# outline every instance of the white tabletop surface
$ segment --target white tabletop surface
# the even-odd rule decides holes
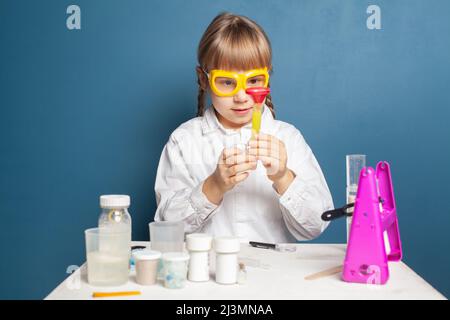
[[[45,299],[92,299],[92,292],[131,291],[140,291],[142,295],[116,298],[115,299],[182,300],[192,300],[231,299],[236,300],[247,299],[251,300],[278,299],[447,299],[419,276],[403,262],[393,262],[389,264],[390,272],[390,278],[386,285],[374,285],[347,283],[341,280],[341,275],[337,274],[314,280],[304,280],[306,276],[341,265],[345,254],[345,244],[297,244],[297,251],[292,253],[278,252],[273,250],[253,248],[243,243],[239,257],[247,261],[247,278],[245,284],[223,285],[217,284],[214,280],[214,258],[211,262],[212,270],[210,281],[199,283],[187,281],[185,287],[181,289],[167,289],[161,283],[151,286],[141,286],[135,283],[134,272],[130,272],[130,278],[127,284],[115,287],[93,287],[87,283],[85,265],[73,273],[50,293]],[[142,245],[149,246],[149,242],[134,242],[133,245]]]

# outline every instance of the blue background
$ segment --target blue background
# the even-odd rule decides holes
[[[392,167],[405,262],[445,295],[450,296],[449,266],[450,214],[448,199],[450,175],[450,40],[450,1],[263,1],[124,1],[4,1],[0,3],[0,109],[0,171],[1,245],[0,298],[43,298],[67,276],[66,269],[69,265],[81,265],[85,259],[83,230],[96,225],[99,212],[98,198],[100,194],[121,193],[132,195],[133,240],[148,240],[148,223],[155,213],[154,181],[160,153],[170,134],[179,124],[195,116],[197,88],[195,75],[196,49],[202,33],[215,15],[224,10],[249,16],[262,25],[272,41],[274,70],[272,86],[277,118],[292,123],[301,130],[320,162],[337,206],[343,205],[345,198],[345,154],[364,153],[373,167],[379,160],[388,160]],[[332,224],[316,242],[345,242],[345,224],[343,220]],[[81,7],[82,30],[69,31],[66,27],[66,8],[73,2]],[[367,30],[368,4],[379,4],[382,14],[382,30]]]

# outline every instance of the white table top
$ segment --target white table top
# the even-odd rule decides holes
[[[251,262],[247,265],[247,279],[245,284],[224,285],[216,284],[212,273],[210,281],[200,283],[187,281],[185,287],[181,289],[167,289],[161,283],[151,286],[139,286],[134,279],[134,273],[130,273],[130,279],[127,284],[116,287],[93,287],[87,283],[85,265],[72,274],[48,295],[45,299],[92,299],[92,293],[96,291],[140,291],[142,295],[116,298],[117,299],[179,300],[213,300],[217,299],[226,300],[231,299],[235,300],[294,299],[447,299],[402,262],[394,262],[389,264],[390,272],[390,279],[386,285],[372,285],[348,283],[342,281],[339,274],[332,275],[327,277],[314,280],[304,280],[306,276],[341,265],[345,255],[345,244],[297,244],[297,251],[292,253],[278,252],[273,250],[253,248],[243,243],[239,257]],[[149,242],[134,242],[133,245],[144,245],[149,246]],[[255,266],[258,261],[261,265]]]

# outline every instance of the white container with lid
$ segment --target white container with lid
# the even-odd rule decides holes
[[[194,233],[186,236],[186,247],[189,252],[190,256],[188,272],[188,280],[198,282],[205,281],[209,281],[209,251],[211,250],[212,242],[212,237],[206,234],[200,233]]]
[[[188,264],[189,258],[189,254],[182,252],[167,252],[162,255],[163,265],[164,286],[167,288],[183,288],[187,277]]]
[[[216,253],[216,282],[222,284],[234,284],[237,282],[238,268],[238,254],[240,250],[240,242],[238,238],[234,237],[220,237],[214,239],[214,249]]]
[[[157,272],[158,264],[162,254],[158,251],[149,250],[145,249],[146,250],[141,250],[133,252],[133,257],[135,261],[136,279],[136,283],[143,285],[152,285],[156,283],[157,276]]]

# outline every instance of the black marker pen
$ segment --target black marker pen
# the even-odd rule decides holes
[[[259,248],[267,249],[271,249],[275,250],[276,248],[276,244],[265,243],[259,242],[250,241],[249,244],[254,247]]]

